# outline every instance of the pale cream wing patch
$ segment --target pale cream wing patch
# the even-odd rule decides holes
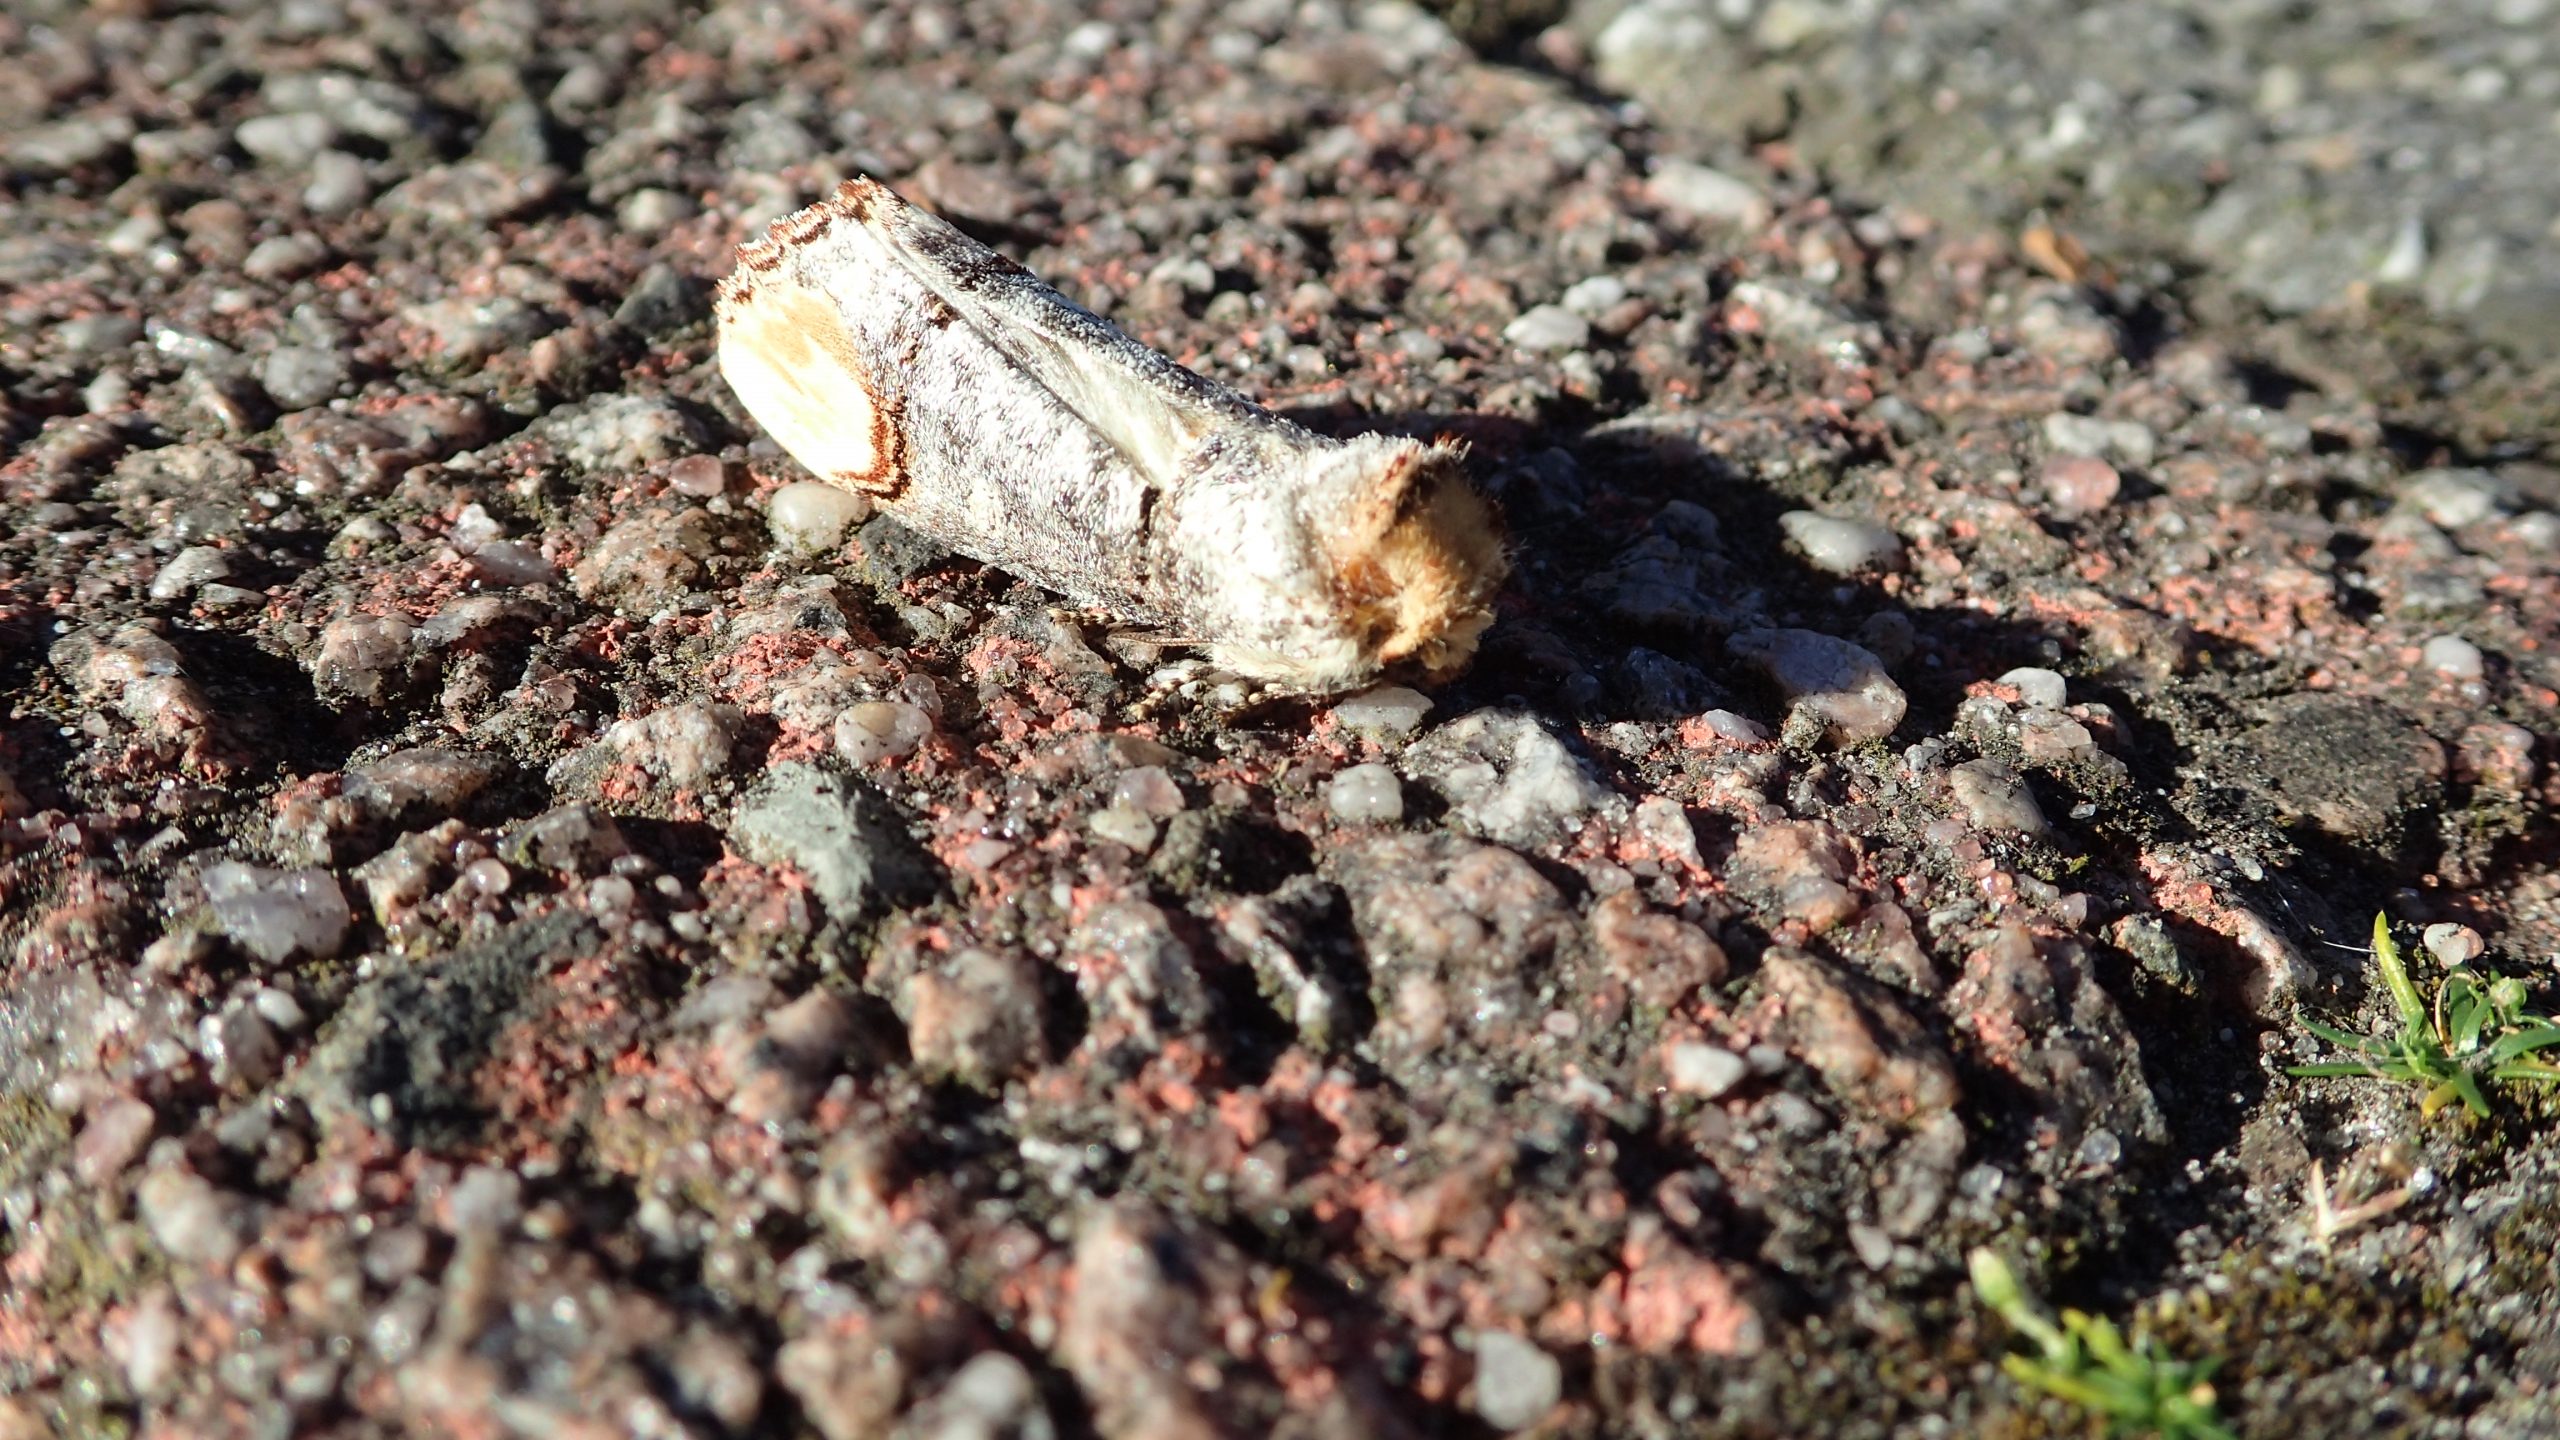
[[[894,498],[906,488],[899,407],[872,378],[835,302],[802,282],[798,267],[777,267],[720,308],[719,360],[724,377],[763,427],[809,470],[832,483],[879,498]]]

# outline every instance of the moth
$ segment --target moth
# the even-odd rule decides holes
[[[1393,667],[1443,677],[1464,665],[1490,621],[1507,562],[1488,506],[1464,481],[1460,446],[1376,434],[1341,441],[1317,435],[1152,351],[1020,267],[864,176],[744,244],[718,295],[718,357],[724,377],[760,425],[816,477],[866,496],[898,520],[946,547],[1205,650],[1214,662],[1245,677],[1312,692],[1352,688]]]

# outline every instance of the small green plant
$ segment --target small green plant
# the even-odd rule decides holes
[[[2376,915],[2371,948],[2397,1013],[2395,1033],[2362,1037],[2303,1016],[2303,1024],[2315,1035],[2346,1052],[2347,1058],[2288,1068],[2288,1074],[2305,1077],[2357,1076],[2408,1081],[2422,1087],[2421,1114],[2429,1119],[2457,1098],[2477,1117],[2491,1113],[2484,1080],[2501,1084],[2560,1083],[2560,1066],[2535,1056],[2560,1044],[2560,1024],[2547,1016],[2527,1012],[2524,982],[2510,977],[2485,977],[2460,967],[2450,968],[2435,986],[2431,1001],[2412,980],[2384,915]]]
[[[2105,1422],[2111,1434],[2151,1434],[2167,1440],[2237,1440],[2215,1415],[2216,1394],[2208,1380],[2219,1361],[2185,1362],[2172,1357],[2138,1327],[2129,1341],[2112,1321],[2066,1308],[2058,1324],[2027,1299],[2006,1262],[1987,1248],[1976,1248],[1967,1259],[1977,1298],[2038,1347],[2038,1355],[2004,1354],[2000,1366],[2016,1382],[2077,1405]]]

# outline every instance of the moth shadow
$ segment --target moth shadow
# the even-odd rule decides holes
[[[2166,797],[2192,758],[2157,708],[2160,681],[2109,669],[2051,599],[2068,592],[2075,534],[2055,523],[2015,544],[1916,545],[1873,531],[1819,536],[1820,562],[1796,537],[1807,511],[1839,521],[1874,523],[1843,476],[1877,472],[1893,458],[1883,438],[1864,441],[1789,410],[1612,420],[1566,428],[1474,414],[1366,415],[1332,409],[1291,417],[1329,435],[1379,431],[1468,441],[1471,478],[1502,510],[1513,570],[1474,666],[1435,692],[1438,718],[1491,709],[1529,713],[1626,794],[1676,793],[1710,765],[1718,741],[1694,723],[1720,710],[1765,732],[1762,791],[1796,815],[1830,815],[1886,873],[1925,873],[1932,892],[1964,900],[1969,882],[1919,832],[1954,807],[1943,780],[1913,779],[1900,751],[1928,746],[1919,774],[1980,757],[2011,763],[2052,825],[2051,841],[2001,848],[2002,868],[2089,896],[2094,916],[2149,912],[2140,861],[2147,848],[2202,839]],[[2251,1055],[2194,1030],[2195,1013],[2238,1014],[2236,997],[2204,1007],[2137,977],[2138,961],[2101,938],[2094,922],[2086,941],[2141,1044],[2147,1078],[2171,1114],[2167,1147],[2144,1161],[2165,1175],[2228,1148],[2265,1084]],[[2029,764],[2015,739],[1957,724],[1958,708],[2019,666],[2062,671],[2074,702],[2098,701],[2114,713],[2106,750],[2123,765],[2124,783],[2095,797],[2069,768]],[[1890,732],[1845,744],[1789,728],[1791,698],[1758,660],[1780,644],[1844,640],[1868,652],[1908,702]],[[2022,1095],[1995,1106],[1970,1155],[2024,1166],[2033,1160],[2035,1099]],[[2181,935],[2204,961],[2206,992],[2247,971],[2238,956],[2212,956],[2219,936]],[[1693,810],[1711,864],[1739,840],[1730,816]],[[1907,995],[1911,1008],[1953,1033],[1956,1019],[1935,996]],[[2216,1198],[2200,1191],[2161,1211],[2195,1223]],[[2279,914],[2300,888],[2273,874],[2263,892]],[[2000,1095],[1996,1074],[1967,1074],[1967,1093]],[[1818,940],[1812,947],[1849,969],[1865,962]],[[2210,1055],[2207,1076],[2177,1061]],[[1950,553],[1974,573],[1945,570]],[[1872,564],[1845,565],[1864,546]]]

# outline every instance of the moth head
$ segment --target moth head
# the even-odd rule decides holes
[[[1458,445],[1373,435],[1332,451],[1332,473],[1312,488],[1306,521],[1329,565],[1339,611],[1366,656],[1378,667],[1411,663],[1432,679],[1456,672],[1473,656],[1479,638],[1492,621],[1494,597],[1509,568],[1490,506],[1467,485]]]

